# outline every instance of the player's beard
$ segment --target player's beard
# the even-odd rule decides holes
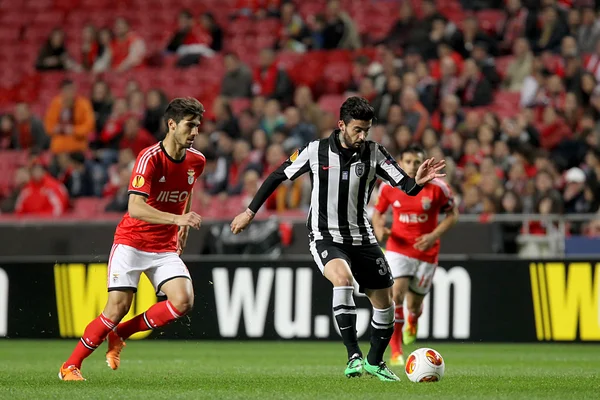
[[[340,132],[341,140],[349,150],[357,151],[361,148],[364,143],[364,141],[354,142],[352,142],[349,136],[348,134],[347,136],[346,130]]]

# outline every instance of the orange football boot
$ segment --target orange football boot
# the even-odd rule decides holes
[[[60,380],[67,381],[86,381],[81,374],[80,369],[72,365],[67,367],[64,362],[60,369],[58,376]]]
[[[120,363],[120,354],[122,350],[127,344],[112,330],[108,335],[108,350],[106,354],[106,361],[109,367],[114,370],[118,370]]]

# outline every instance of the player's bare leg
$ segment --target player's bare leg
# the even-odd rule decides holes
[[[401,380],[387,366],[383,359],[384,354],[392,336],[394,328],[394,303],[392,299],[392,287],[388,288],[372,290],[368,288],[365,292],[369,299],[373,307],[373,315],[371,323],[371,346],[364,365],[365,371],[383,381],[396,381]]]
[[[324,267],[324,275],[333,285],[333,312],[341,334],[343,342],[347,349],[348,359],[345,374],[348,378],[361,376],[363,372],[363,356],[358,344],[356,325],[356,308],[353,295],[354,290],[352,273],[348,264],[344,259],[331,259]]]
[[[410,277],[399,277],[394,280],[394,284],[392,288],[393,292],[393,298],[395,306],[394,321],[394,331],[390,343],[391,350],[392,356],[391,354],[390,364],[394,366],[399,366],[404,365],[404,361],[402,345],[403,339],[404,315],[404,310],[403,306],[405,297],[408,290]]]
[[[59,373],[60,380],[71,380],[78,381],[85,380],[82,376],[80,371],[83,360],[89,356],[104,341],[107,336],[118,323],[128,312],[132,302],[133,294],[132,290],[109,292],[107,303],[103,311],[98,317],[88,324],[82,337],[69,358],[61,367]]]
[[[406,296],[406,301],[408,313],[408,317],[406,323],[406,328],[403,333],[403,338],[404,344],[413,344],[416,340],[418,328],[418,319],[422,313],[422,308],[424,296],[416,293],[412,291],[409,291]]]
[[[179,277],[171,280],[162,285],[160,289],[167,296],[167,300],[157,303],[152,306],[145,312],[136,316],[130,320],[118,325],[114,331],[109,334],[109,348],[106,354],[106,361],[110,368],[114,370],[118,369],[120,362],[120,355],[122,350],[125,345],[125,340],[135,333],[157,328],[168,324],[179,318],[189,312],[193,308],[194,295],[192,283],[189,279]]]

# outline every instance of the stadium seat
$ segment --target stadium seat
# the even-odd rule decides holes
[[[336,116],[339,112],[340,105],[344,102],[347,97],[343,95],[331,94],[327,94],[320,97],[318,101],[318,104],[321,109],[326,112],[332,113]]]

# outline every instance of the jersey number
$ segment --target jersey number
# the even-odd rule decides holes
[[[376,263],[379,267],[379,274],[383,276],[390,273],[389,271],[389,267],[384,258],[378,258],[377,260],[376,258]]]

